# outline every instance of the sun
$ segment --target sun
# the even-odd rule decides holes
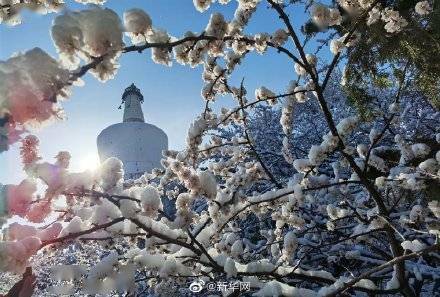
[[[93,153],[88,153],[90,154],[87,154],[82,157],[81,158],[78,163],[78,170],[83,171],[92,171],[92,172],[97,170],[100,164],[100,161],[98,155]]]

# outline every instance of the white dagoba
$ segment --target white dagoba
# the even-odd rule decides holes
[[[143,96],[138,88],[133,84],[124,90],[122,97],[122,102],[124,106],[123,122],[111,125],[103,130],[99,135],[97,140],[98,151],[101,163],[110,157],[116,157],[124,163],[125,177],[128,179],[140,177],[144,172],[149,172],[154,168],[161,168],[160,162],[162,155],[162,151],[168,149],[168,139],[166,134],[159,128],[151,124],[145,123],[144,116],[141,105],[143,102]]]

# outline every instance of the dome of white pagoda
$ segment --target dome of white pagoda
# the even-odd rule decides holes
[[[138,88],[133,84],[124,90],[122,97],[122,101],[124,105],[124,109],[123,122],[111,125],[103,130],[99,135],[97,139],[98,152],[101,162],[105,161],[108,157],[116,157],[124,163],[125,179],[136,178],[146,172],[150,172],[154,168],[161,168],[160,162],[162,155],[162,150],[168,149],[168,139],[166,134],[159,128],[151,124],[145,123],[144,117],[141,105],[143,102],[143,96]]]

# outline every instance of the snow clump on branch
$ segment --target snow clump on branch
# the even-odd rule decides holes
[[[151,217],[155,217],[160,209],[162,211],[162,204],[159,193],[155,187],[149,186],[143,187],[134,187],[130,189],[130,196],[139,200],[142,206],[144,212],[147,216]]]

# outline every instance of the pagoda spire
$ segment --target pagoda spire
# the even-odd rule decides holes
[[[126,88],[122,96],[122,103],[124,103],[124,109],[123,122],[145,122],[144,116],[141,105],[144,101],[143,96],[139,88],[137,88],[133,83],[128,87]]]

